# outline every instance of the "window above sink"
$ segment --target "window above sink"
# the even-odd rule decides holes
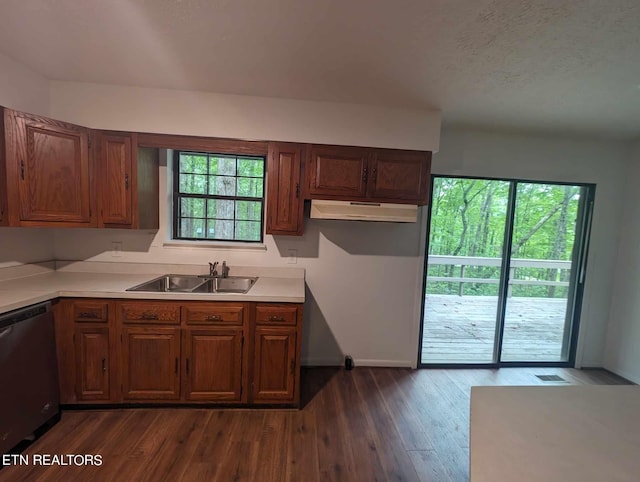
[[[173,225],[172,240],[219,241],[238,241],[252,243],[261,243],[263,239],[264,184],[265,166],[265,157],[255,156],[175,150],[173,162]]]

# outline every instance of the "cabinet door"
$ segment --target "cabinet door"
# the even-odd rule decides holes
[[[135,186],[132,167],[134,154],[133,149],[132,136],[118,135],[111,135],[102,133],[100,137],[98,161],[100,176],[99,180],[100,198],[100,224],[127,227],[132,226],[132,192]]]
[[[122,381],[123,399],[128,400],[177,400],[180,396],[180,328],[140,327],[130,327],[124,326],[122,334]]]
[[[304,147],[298,144],[278,143],[269,143],[269,149],[267,171],[267,219],[266,234],[302,235],[303,222],[303,203],[300,196],[301,166]]]
[[[394,201],[403,201],[421,204],[428,204],[428,199],[430,176],[430,165],[431,153],[429,152],[376,149],[372,155],[370,166],[368,194],[369,198]]]
[[[91,219],[89,129],[37,116],[11,111],[11,115],[5,116],[6,130],[10,132],[7,144],[7,161],[11,168],[10,182],[17,182],[20,206],[19,221],[24,225],[40,225],[44,222],[53,222],[61,224],[74,223],[78,225],[90,225]]]
[[[368,149],[333,146],[312,146],[310,153],[309,194],[313,198],[331,197],[352,198],[364,198],[366,194]]]
[[[109,331],[108,327],[97,327],[83,326],[75,328],[76,368],[76,395],[78,401],[89,400],[99,400],[110,401],[110,354]]]
[[[242,375],[242,369],[243,331],[242,327],[232,327],[230,328],[213,328],[191,329],[184,330],[185,362],[185,368],[184,384],[186,400],[241,401]]]
[[[296,340],[297,332],[295,327],[267,327],[257,326],[255,330],[254,359],[252,392],[253,402],[295,402],[296,358]]]
[[[0,107],[0,226],[8,225],[8,215],[7,211],[8,205],[8,196],[6,172],[6,160],[4,118],[4,110]]]

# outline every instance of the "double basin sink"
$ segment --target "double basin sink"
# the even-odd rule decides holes
[[[128,289],[125,291],[158,292],[176,292],[199,293],[247,293],[259,278],[255,277],[215,277],[192,275],[185,275],[167,274],[153,279]]]

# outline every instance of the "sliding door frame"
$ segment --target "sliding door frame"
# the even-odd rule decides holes
[[[486,363],[425,363],[422,359],[422,347],[424,335],[424,321],[429,251],[433,198],[430,199],[427,218],[422,282],[418,357],[417,368],[489,368],[512,367],[573,367],[575,364],[586,273],[596,189],[596,185],[590,183],[537,180],[514,178],[503,178],[457,175],[433,174],[430,181],[430,192],[433,197],[435,179],[442,178],[509,182],[509,196],[505,224],[502,265],[499,283],[498,304],[494,345],[494,361]],[[507,295],[509,283],[509,273],[515,216],[517,189],[518,183],[577,186],[581,188],[581,200],[578,210],[572,259],[572,266],[567,303],[571,310],[567,309],[563,342],[563,348],[568,347],[568,354],[563,350],[562,355],[568,355],[566,361],[535,361],[531,362],[515,361],[501,361],[501,355],[505,321]]]

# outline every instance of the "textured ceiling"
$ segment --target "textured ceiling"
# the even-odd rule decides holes
[[[183,89],[277,97],[441,109],[446,123],[631,138],[640,136],[640,0],[315,0],[3,0],[0,4],[0,51],[52,79]]]

